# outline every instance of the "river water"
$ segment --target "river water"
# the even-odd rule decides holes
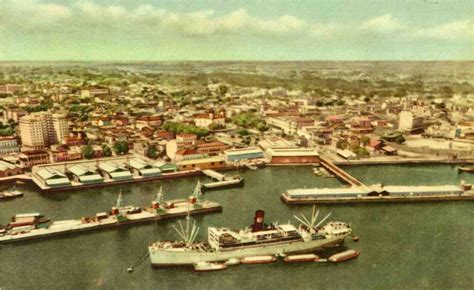
[[[7,289],[258,289],[419,289],[472,288],[474,284],[472,269],[474,265],[474,207],[472,202],[445,202],[439,203],[330,205],[320,206],[320,218],[331,211],[331,220],[350,222],[360,240],[357,244],[348,240],[344,247],[361,250],[359,258],[338,264],[325,264],[313,263],[287,264],[282,261],[266,265],[239,265],[220,272],[196,273],[186,268],[152,269],[148,259],[131,273],[125,271],[146,251],[148,243],[155,240],[178,238],[171,226],[175,221],[65,236],[14,244],[0,245],[0,289]],[[293,215],[301,211],[309,215],[312,206],[288,206],[280,201],[280,193],[290,188],[317,187],[337,187],[343,185],[334,178],[315,177],[310,167],[271,167],[254,171],[239,171],[245,179],[244,188],[223,190],[206,193],[203,198],[222,203],[224,212],[195,218],[201,228],[198,240],[205,240],[207,226],[227,226],[233,228],[242,228],[251,224],[255,209],[265,209],[266,221],[295,222]],[[150,203],[162,183],[166,199],[187,197],[194,187],[197,177],[127,186],[119,186],[43,196],[30,187],[22,186],[26,196],[0,204],[0,223],[6,223],[15,213],[40,212],[54,220],[71,219],[107,210],[114,204],[119,191],[123,191],[126,204],[144,206]],[[389,185],[457,184],[461,179],[474,183],[474,175],[465,173],[458,174],[455,166],[442,165],[406,166],[389,165],[385,166],[357,166],[344,168],[367,184],[378,183]]]

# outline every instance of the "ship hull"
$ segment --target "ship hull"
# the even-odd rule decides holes
[[[271,255],[284,254],[298,254],[309,253],[328,245],[342,243],[343,239],[344,238],[338,237],[339,238],[314,240],[305,242],[301,241],[284,242],[272,244],[249,247],[224,250],[210,252],[184,249],[181,251],[158,249],[149,248],[151,263],[154,267],[186,265],[193,264],[204,261],[209,262],[224,261],[233,258],[241,259],[245,257]]]

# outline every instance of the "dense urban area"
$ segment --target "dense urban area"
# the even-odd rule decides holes
[[[448,162],[467,161],[474,156],[474,68],[470,62],[228,62],[62,63],[5,62],[0,64],[0,108],[1,112],[0,137],[0,178],[4,180],[31,179],[43,189],[72,187],[117,181],[150,179],[207,169],[222,169],[271,165],[318,164],[322,159],[341,164],[359,163]]]

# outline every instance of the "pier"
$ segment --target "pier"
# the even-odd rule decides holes
[[[322,166],[331,173],[338,177],[338,178],[352,186],[364,186],[364,184],[360,181],[339,167],[337,166],[332,162],[328,160],[321,157],[320,158],[320,162],[321,166]]]

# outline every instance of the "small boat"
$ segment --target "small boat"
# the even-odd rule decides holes
[[[359,256],[360,254],[360,252],[355,250],[349,250],[330,256],[328,260],[331,262],[340,262],[348,260]]]
[[[261,264],[272,263],[276,261],[277,260],[275,256],[253,256],[251,257],[246,257],[242,259],[241,258],[241,263],[244,264]]]
[[[224,270],[228,267],[227,266],[226,264],[217,263],[203,262],[199,262],[195,264],[194,265],[194,270],[200,272],[215,271]]]
[[[240,264],[240,260],[236,258],[232,258],[228,260],[225,263],[225,265],[235,265]]]
[[[320,259],[319,258],[316,254],[302,254],[300,255],[296,255],[286,256],[284,259],[285,262],[312,262]]]
[[[462,172],[473,173],[474,173],[474,167],[458,167],[458,171]]]
[[[8,191],[0,192],[0,200],[3,200],[10,199],[23,196],[23,192],[18,191],[14,190],[15,191]]]

